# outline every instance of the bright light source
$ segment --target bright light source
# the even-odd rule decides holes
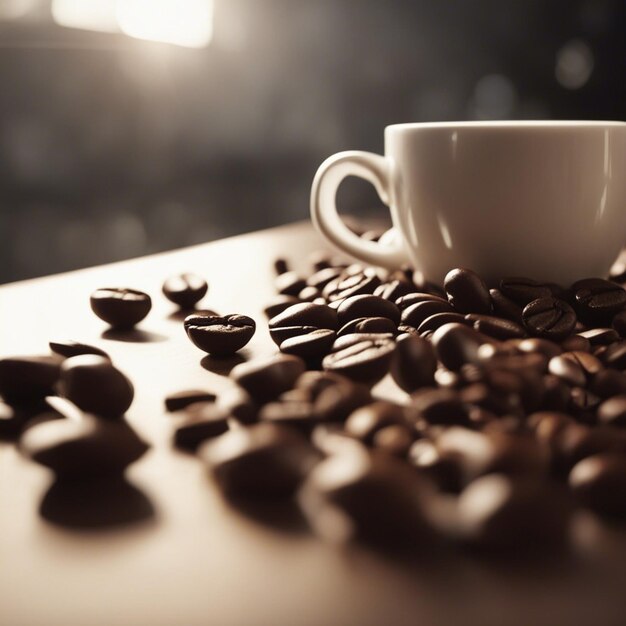
[[[117,0],[117,17],[120,28],[127,35],[141,39],[165,42],[190,47],[204,47],[210,42],[212,35],[213,0]]]
[[[118,0],[53,0],[51,7],[53,19],[59,25],[72,28],[106,32],[120,32],[116,14]]]

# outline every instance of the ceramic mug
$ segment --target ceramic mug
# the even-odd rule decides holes
[[[409,262],[429,279],[440,283],[451,268],[464,267],[473,269],[492,285],[502,276],[526,276],[567,286],[579,278],[606,275],[626,240],[626,122],[547,121],[506,122],[456,122],[395,124],[385,128],[385,156],[359,151],[341,152],[325,160],[317,171],[311,191],[311,216],[316,228],[337,248],[368,264],[393,269]],[[337,213],[335,198],[338,185],[350,174],[370,181],[389,210],[398,236],[383,244],[361,239],[346,227]]]

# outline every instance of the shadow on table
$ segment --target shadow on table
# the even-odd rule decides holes
[[[136,487],[128,482],[121,474],[111,477],[88,480],[67,480],[57,479],[51,486],[42,499],[39,509],[41,516],[45,519],[61,526],[77,529],[102,529],[136,523],[153,518],[155,514],[154,507],[146,495]]]
[[[217,374],[227,376],[235,366],[248,360],[247,356],[245,354],[238,353],[227,357],[218,357],[210,355],[206,355],[200,362],[200,364],[204,369]]]
[[[162,334],[141,329],[136,329],[122,330],[110,328],[102,332],[102,339],[131,343],[141,343],[160,342],[167,341],[168,337]]]

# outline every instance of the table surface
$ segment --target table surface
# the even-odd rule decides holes
[[[132,523],[88,530],[69,527],[57,513],[53,522],[39,514],[40,504],[52,482],[49,471],[21,457],[13,442],[0,442],[0,624],[8,626],[120,624],[313,625],[423,624],[433,625],[626,624],[626,529],[601,525],[592,517],[580,516],[572,528],[576,548],[564,554],[542,554],[514,559],[486,557],[455,549],[402,558],[359,546],[341,547],[327,544],[312,534],[290,507],[240,510],[223,499],[198,460],[171,447],[173,419],[163,412],[163,398],[172,391],[200,387],[218,392],[233,383],[224,375],[232,363],[206,359],[185,337],[180,316],[159,292],[165,276],[189,270],[205,276],[211,285],[202,305],[223,313],[238,312],[253,316],[259,323],[255,337],[242,352],[243,358],[274,353],[261,308],[273,294],[272,260],[279,255],[292,259],[296,269],[306,270],[306,255],[322,245],[309,224],[300,223],[163,254],[0,287],[0,354],[47,353],[49,339],[70,338],[102,346],[135,384],[136,396],[127,418],[152,448],[127,471],[131,500],[143,503],[144,514]],[[153,295],[153,308],[134,336],[111,336],[89,309],[89,295],[96,287],[133,286]],[[393,396],[397,388],[387,379],[374,390],[380,395]],[[57,509],[63,506],[63,495],[56,494]]]

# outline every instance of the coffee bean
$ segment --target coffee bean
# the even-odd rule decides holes
[[[342,273],[342,268],[330,267],[321,269],[306,279],[307,285],[315,287],[319,290],[323,290],[326,285],[333,280],[337,279]]]
[[[428,293],[417,292],[413,293],[410,293],[397,299],[395,302],[401,312],[408,308],[410,306],[422,302],[436,301],[440,302],[447,303],[447,300],[441,297]]]
[[[310,286],[305,287],[299,292],[298,297],[301,301],[308,302],[313,302],[321,296],[321,292],[317,288]],[[321,298],[321,301],[324,302],[324,298]]]
[[[500,292],[506,297],[512,300],[523,307],[535,300],[552,297],[552,292],[549,286],[531,279],[514,277],[515,278],[503,278],[500,282]]]
[[[195,403],[204,402],[214,402],[216,399],[216,395],[208,391],[192,389],[193,390],[185,390],[173,393],[167,396],[164,401],[165,407],[168,412],[172,412],[179,411]]]
[[[396,325],[389,319],[385,317],[361,317],[350,321],[340,328],[337,334],[340,336],[357,333],[375,333],[396,334],[397,330]]]
[[[336,352],[360,343],[364,341],[383,342],[394,340],[394,335],[390,333],[353,333],[344,335],[337,338],[333,346],[333,352]]]
[[[619,341],[608,346],[602,355],[602,360],[608,367],[621,370],[626,369],[626,341]]]
[[[257,421],[258,411],[258,407],[247,392],[241,386],[234,386],[219,395],[216,403],[228,414],[234,419],[241,424],[250,424]]]
[[[378,340],[365,339],[348,347],[335,351],[324,358],[322,365],[325,370],[341,374],[355,381],[370,384],[378,382],[388,372],[391,360],[395,347],[395,341],[386,339]]]
[[[20,450],[31,459],[49,468],[58,476],[64,478],[85,478],[99,475],[120,473],[129,465],[142,456],[148,447],[125,421],[103,420],[85,413],[79,420],[62,419],[44,422],[30,428],[24,433],[20,441]]]
[[[386,426],[377,431],[373,438],[373,446],[377,449],[397,457],[405,458],[414,440],[414,436],[412,431],[407,425],[400,424]]]
[[[590,385],[590,390],[599,397],[605,399],[620,394],[626,393],[626,373],[611,369],[599,371],[596,375]]]
[[[575,359],[565,358],[561,355],[552,358],[549,362],[548,367],[550,373],[558,377],[570,385],[577,386],[585,386],[587,381],[585,373],[580,363]]]
[[[323,289],[323,295],[327,300],[332,301],[343,299],[356,295],[367,294],[372,294],[377,287],[382,283],[374,271],[370,269],[361,270],[354,274],[350,274],[348,267],[340,277],[329,282]]]
[[[419,334],[426,338],[426,334],[430,332],[433,333],[444,325],[455,324],[469,326],[470,324],[462,314],[449,312],[448,313],[442,312],[444,313],[437,313],[426,318],[417,328]]]
[[[585,352],[591,352],[591,344],[589,340],[579,335],[572,335],[568,337],[560,342],[560,346],[564,352],[572,351]]]
[[[101,288],[91,293],[90,302],[92,310],[99,318],[106,322],[112,327],[118,329],[130,329],[146,317],[152,305],[150,296],[140,291],[126,288]]]
[[[315,413],[313,403],[302,399],[298,400],[287,399],[286,396],[295,392],[293,391],[282,394],[279,401],[271,402],[263,406],[258,414],[260,420],[294,428],[305,434],[309,434],[319,422],[319,419]]]
[[[45,401],[41,401],[20,406],[10,405],[0,401],[0,440],[7,439],[11,440],[20,436],[23,431],[37,423],[63,418],[63,416],[48,405]]]
[[[94,355],[84,355],[69,358],[64,361],[61,367],[60,378],[58,385],[60,394],[72,402],[83,411],[105,417],[117,417],[125,413],[132,403],[134,395],[134,389],[130,381],[123,373],[113,366],[109,359]]]
[[[626,311],[621,311],[614,316],[612,320],[612,326],[615,331],[622,337],[626,337]]]
[[[569,485],[573,493],[583,505],[602,515],[622,518],[626,516],[626,457],[613,453],[606,453],[587,457],[574,466],[569,476]]]
[[[569,411],[576,416],[579,422],[594,423],[595,419],[593,413],[600,403],[601,399],[587,389],[580,387],[571,388],[570,397]]]
[[[570,351],[572,352],[564,352],[561,356],[562,358],[572,360],[579,364],[588,380],[592,379],[595,375],[604,369],[604,367],[600,360],[591,354],[586,352]]]
[[[517,350],[524,353],[539,353],[548,358],[560,355],[565,350],[557,344],[547,339],[533,338],[527,338],[515,344]]]
[[[110,358],[108,354],[100,348],[71,340],[66,340],[64,341],[50,341],[49,344],[50,349],[55,353],[67,358],[87,354],[97,355]]]
[[[337,312],[325,305],[309,303],[300,303],[292,306],[286,309],[279,314],[269,320],[268,324],[270,329],[274,329],[284,327],[307,326],[315,328],[323,328],[337,330],[339,327]]]
[[[264,308],[265,317],[272,318],[293,305],[301,303],[301,301],[297,296],[281,295],[276,295]]]
[[[447,297],[443,288],[439,285],[426,280],[422,272],[418,271],[414,271],[410,277],[410,278],[415,285],[418,292],[427,293],[438,296],[444,299],[448,298]]]
[[[390,373],[397,385],[407,393],[411,393],[422,387],[434,386],[434,376],[437,366],[437,360],[431,343],[418,336],[409,336],[398,342],[390,366]]]
[[[228,431],[228,422],[229,414],[223,407],[211,402],[200,402],[191,406],[179,415],[182,418],[174,433],[174,444],[178,447],[186,450],[195,451],[201,443],[208,439],[214,438]]]
[[[420,336],[416,328],[409,326],[400,324],[397,329],[398,336],[395,338],[399,341],[407,336]]]
[[[319,416],[321,420],[328,422],[338,422],[343,421],[354,411],[360,407],[366,405],[372,401],[371,393],[368,387],[359,383],[353,383],[346,378],[340,382],[324,386],[317,394],[314,398],[315,413]],[[330,374],[330,372],[325,372],[325,374]]]
[[[519,324],[523,324],[522,307],[512,300],[507,297],[498,289],[492,289],[489,291],[494,312],[497,315],[515,322]]]
[[[503,340],[517,338],[522,338],[526,336],[526,332],[524,327],[510,320],[488,315],[481,315],[472,313],[465,316],[465,319],[471,322],[473,328],[477,331],[483,334],[496,339]]]
[[[418,470],[420,474],[433,482],[440,490],[448,492],[456,492],[460,490],[461,486],[461,481],[460,468],[455,459],[443,456],[441,452],[432,441],[421,439],[414,442],[411,446],[408,452],[408,462]]]
[[[603,423],[607,425],[624,427],[626,424],[626,394],[621,394],[605,400],[598,408],[597,415],[599,422]]]
[[[281,275],[286,273],[290,270],[289,265],[286,259],[282,258],[278,258],[274,260],[274,270],[277,275]]]
[[[484,343],[482,336],[474,330],[458,323],[442,325],[434,334],[432,338],[432,342],[439,360],[444,366],[453,371],[458,371],[465,363],[479,363],[478,350],[481,344]]]
[[[533,546],[537,545],[550,546],[562,543],[565,537],[569,511],[564,503],[562,495],[550,484],[526,476],[514,477],[497,474],[490,474],[473,481],[461,494],[458,501],[458,513],[463,540],[484,546],[504,548],[508,547],[517,548],[523,545]]]
[[[558,341],[563,339],[573,332],[576,322],[576,315],[573,309],[565,301],[549,296],[551,297],[540,298],[532,301],[524,308],[522,313],[524,324],[531,334],[548,339]]]
[[[198,312],[187,316],[184,321],[184,327],[187,335],[194,345],[205,352],[217,356],[227,356],[233,354],[247,344],[255,333],[256,324],[253,319],[245,315],[233,314],[224,316],[214,315],[208,315],[202,312]]]
[[[366,294],[345,298],[337,310],[337,314],[340,325],[344,325],[349,322],[355,319],[365,317],[384,317],[390,319],[396,327],[400,320],[400,312],[397,306],[392,302],[381,297]]]
[[[434,314],[442,313],[455,312],[450,304],[442,300],[429,300],[415,303],[404,309],[401,316],[401,320],[403,324],[411,326],[418,329],[423,322]]]
[[[328,372],[320,371],[305,371],[297,380],[294,389],[304,393],[309,400],[316,400],[320,393],[327,388],[331,386],[343,383],[349,383],[349,380],[339,375]]]
[[[450,303],[457,312],[464,313],[489,314],[492,309],[491,297],[486,285],[480,276],[471,270],[462,268],[452,269],[445,277],[444,282],[444,288]]]
[[[374,292],[374,295],[394,303],[400,298],[408,294],[416,292],[416,287],[412,283],[405,279],[394,279],[387,282],[383,283],[376,288]]]
[[[613,282],[598,278],[591,278],[578,281],[571,286],[574,294],[577,310],[581,319],[587,323],[598,325],[602,325],[610,323],[614,315],[626,307],[626,291]]]
[[[282,393],[292,388],[297,379],[305,371],[305,364],[303,360],[297,357],[289,355],[282,355],[266,359],[260,359],[238,364],[231,370],[230,377],[238,383],[257,402],[263,403],[273,400]]]
[[[568,408],[570,400],[570,390],[566,383],[558,377],[551,374],[542,377],[543,396],[541,400],[541,409],[545,411],[564,411]],[[595,381],[604,372],[602,372],[593,380]]]
[[[297,296],[302,289],[306,286],[305,280],[299,276],[296,272],[288,271],[277,276],[275,280],[275,288],[278,293],[284,295]]]
[[[166,298],[183,309],[191,309],[204,297],[208,290],[208,283],[201,277],[192,273],[183,273],[171,276],[163,283],[162,290]]]
[[[346,433],[368,444],[372,443],[375,435],[378,431],[387,426],[406,423],[405,412],[402,406],[386,401],[378,401],[356,409],[345,422],[345,429]]]
[[[621,338],[613,328],[595,328],[590,330],[580,332],[577,334],[588,340],[592,346],[598,346],[609,345],[619,340]]]
[[[333,346],[336,336],[335,330],[326,329],[317,329],[312,331],[289,338],[283,341],[280,345],[281,352],[299,357],[306,360],[320,358],[329,353]]]
[[[301,336],[319,330],[316,326],[299,326],[292,326],[278,327],[269,329],[270,337],[279,348],[283,342],[289,339]]]
[[[48,356],[36,356],[26,357],[9,357],[0,359],[0,393],[6,402],[13,404],[20,404],[35,403],[44,397],[54,393],[53,388],[59,376],[60,368],[60,358]]]
[[[439,424],[464,424],[468,422],[468,413],[464,404],[461,400],[457,392],[451,389],[430,389],[424,388],[412,395],[412,402],[413,406],[423,417],[430,424],[436,425]]]
[[[231,498],[283,498],[291,496],[302,480],[319,460],[319,453],[295,430],[268,422],[264,422],[249,427],[232,430],[217,438],[201,445],[197,454],[207,465],[213,477],[224,493]]]

